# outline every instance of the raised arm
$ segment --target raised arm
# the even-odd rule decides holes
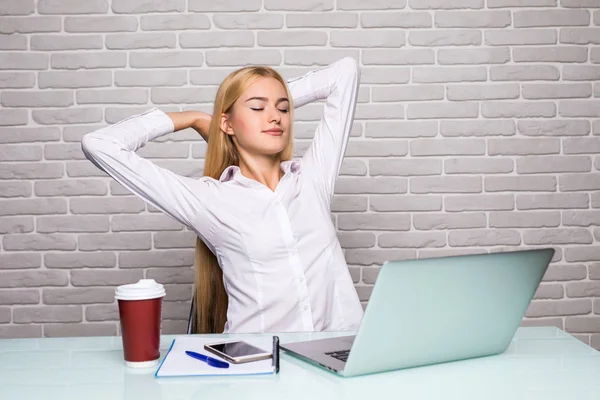
[[[170,116],[155,108],[144,113],[130,117],[114,124],[85,135],[82,140],[82,151],[92,163],[112,177],[126,188],[147,202],[185,225],[191,227],[193,219],[203,211],[202,201],[205,197],[204,192],[208,190],[209,184],[205,178],[194,179],[181,176],[161,167],[139,156],[135,152],[150,141],[174,131],[176,126],[181,129],[189,127],[185,125],[189,114],[175,113]]]
[[[317,179],[331,200],[335,184],[341,165],[352,126],[357,98],[360,75],[357,61],[352,58],[346,57],[323,68],[312,71],[301,77],[289,80],[288,84],[293,98],[294,107],[297,108],[315,100],[326,99],[323,116],[316,129],[313,141],[302,159],[302,166]]]

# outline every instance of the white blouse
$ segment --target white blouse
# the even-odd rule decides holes
[[[354,117],[360,74],[357,62],[350,58],[344,58],[325,67],[288,81],[295,109],[317,99],[326,99],[323,116],[317,128],[311,145],[301,159],[280,163],[284,174],[274,191],[262,184],[243,176],[237,166],[227,167],[218,181],[209,177],[191,178],[178,175],[139,156],[135,152],[149,141],[174,131],[172,120],[160,110],[153,109],[85,135],[82,140],[82,150],[89,160],[143,200],[192,229],[216,256],[223,272],[224,285],[229,299],[225,332],[268,332],[356,330],[363,314],[330,214],[334,186],[346,147]]]

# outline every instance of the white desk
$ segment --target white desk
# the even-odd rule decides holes
[[[341,399],[378,400],[385,398],[402,399],[559,399],[568,400],[600,399],[600,353],[554,327],[540,328],[528,327],[519,329],[506,353],[498,356],[352,378],[342,378],[303,362],[282,352],[280,374],[271,376],[229,377],[155,378],[152,371],[143,373],[126,368],[122,362],[121,337],[17,339],[0,339],[0,400],[54,399],[65,400],[77,399],[94,400],[225,399],[245,400],[250,399],[304,400]],[[281,342],[336,336],[332,333],[311,333],[307,334],[280,334]],[[161,345],[163,357],[174,336],[163,336]],[[246,335],[222,335],[221,337],[243,337]]]

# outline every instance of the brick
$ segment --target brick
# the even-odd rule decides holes
[[[523,10],[514,12],[514,27],[520,28],[523,27],[547,27],[570,26],[587,26],[590,22],[590,14],[588,10]]]
[[[32,50],[48,51],[65,50],[77,50],[98,49],[102,49],[103,45],[102,40],[102,36],[98,35],[59,35],[45,34],[40,36],[35,35],[31,37],[30,45]]]
[[[541,301],[537,300],[530,303],[526,313],[526,317],[544,317],[555,316],[578,315],[590,314],[592,310],[592,304],[591,300],[588,299],[584,300],[567,300],[559,301],[547,300]]]
[[[592,332],[600,332],[600,316],[571,316],[565,318],[565,328],[567,332],[577,333]]]
[[[435,175],[440,175],[442,172],[442,164],[441,160],[422,160],[400,159],[389,160],[387,159],[377,159],[373,160],[369,160],[369,170],[371,176],[412,176]]]
[[[355,114],[355,119],[393,119],[404,118],[404,108],[402,104],[393,103],[395,104],[358,104]],[[299,118],[298,114],[295,114],[296,118]],[[322,108],[320,112],[322,114]]]
[[[14,91],[3,91],[1,94],[1,104],[6,107],[27,107],[31,108],[44,107],[67,107],[74,104],[73,95],[72,91],[50,90],[52,91],[38,91],[34,92]]]
[[[404,138],[427,137],[432,137],[436,135],[438,130],[437,121],[370,121],[366,123],[365,134],[366,137],[381,138],[390,138],[395,137]]]
[[[108,0],[93,0],[82,2],[75,0],[39,0],[37,6],[38,13],[43,14],[104,14],[108,12]]]
[[[0,70],[44,70],[48,68],[49,58],[47,54],[37,53],[26,53],[4,52],[0,56]]]
[[[590,49],[590,62],[594,64],[600,64],[600,51],[598,47],[595,47]]]
[[[33,304],[38,304],[40,300],[40,296],[37,289],[18,289],[16,290],[0,290],[0,305],[10,305]]]
[[[410,0],[410,7],[413,9],[482,9],[484,6],[484,0],[465,0],[453,1],[452,3],[442,0]]]
[[[485,192],[518,191],[525,191],[532,192],[539,191],[543,192],[550,191],[556,191],[557,186],[556,177],[540,175],[541,176],[512,176],[484,177]]]
[[[510,83],[511,84],[493,84],[489,85],[477,84],[465,84],[447,85],[447,94],[448,100],[483,100],[506,99],[515,99],[519,97],[520,93],[519,85]]]
[[[586,229],[570,228],[572,229],[555,229],[533,230],[526,230],[523,234],[524,243],[530,245],[546,245],[550,244],[554,245],[565,244],[590,244],[593,242],[593,238],[590,232]]]
[[[376,264],[381,266],[384,262],[394,259],[392,260],[416,259],[416,251],[412,249],[388,249],[384,250],[372,249],[350,249],[346,251],[345,255],[347,263],[351,265],[363,265],[367,266]]]
[[[487,68],[482,66],[472,67],[436,67],[415,67],[413,70],[412,83],[438,83],[461,82],[470,82],[487,81]]]
[[[551,264],[548,268],[544,276],[544,281],[562,281],[581,280],[586,278],[587,274],[586,266],[582,264],[567,264],[563,265]]]
[[[370,196],[369,202],[370,204],[370,210],[380,212],[395,212],[422,211],[442,211],[442,196],[422,195],[407,195],[399,197],[382,195],[383,196]]]
[[[520,7],[535,7],[556,6],[557,0],[487,0],[487,8],[497,8]]]
[[[343,177],[338,179],[335,188],[335,194],[376,194],[407,193],[407,179],[403,178],[388,177],[374,178],[367,178],[357,177],[347,178]]]
[[[109,224],[108,217],[90,216],[49,216],[45,217],[39,217],[37,220],[37,232],[42,233],[52,233],[63,232],[67,233],[76,232],[108,232],[109,228]]]
[[[193,268],[182,268],[173,267],[169,268],[151,268],[147,270],[146,279],[154,279],[158,282],[163,284],[180,283],[192,283],[194,280],[194,273]]]
[[[27,44],[27,40],[26,36],[22,35],[12,35],[8,36],[4,35],[0,37],[0,50],[27,50],[28,46]]]
[[[389,12],[362,12],[360,17],[362,27],[367,28],[425,28],[432,27],[432,19],[430,13],[426,12]]]
[[[427,156],[458,155],[485,155],[485,141],[481,139],[437,139],[433,140],[429,139],[415,139],[410,142],[410,152],[411,156]]]
[[[441,65],[476,64],[502,64],[507,63],[510,59],[510,48],[487,48],[485,49],[442,49],[438,50],[438,63]],[[516,51],[517,49],[512,50]]]
[[[39,181],[34,183],[34,191],[37,197],[50,196],[71,196],[94,195],[103,195],[107,194],[107,188],[105,183],[95,180],[82,180],[68,179],[70,180],[58,181]]]
[[[565,226],[579,226],[588,227],[594,225],[600,226],[600,211],[568,211],[566,210],[562,212],[562,224]]]
[[[66,286],[68,283],[68,278],[66,273],[62,271],[31,270],[33,271],[2,271],[3,279],[0,283],[0,287],[5,288],[20,288],[35,287],[58,286]]]
[[[4,34],[25,33],[60,32],[62,24],[61,21],[61,17],[33,16],[28,16],[27,18],[15,17],[2,17],[0,27],[0,33]]]
[[[141,13],[164,12],[184,12],[186,7],[185,0],[112,0],[112,11],[117,14],[126,13]],[[191,9],[191,3],[190,6],[190,11],[195,11]]]
[[[4,217],[0,222],[0,234],[15,234],[32,232],[34,228],[33,219],[32,217]]]
[[[440,124],[440,133],[446,137],[456,137],[463,136],[467,137],[490,136],[511,136],[515,134],[515,122],[511,120],[478,121],[466,120],[462,121],[444,120]]]
[[[558,227],[560,224],[560,213],[552,211],[545,211],[525,212],[521,211],[517,212],[498,211],[489,213],[489,226],[492,228],[541,228]]]
[[[77,104],[147,104],[149,97],[149,92],[145,89],[105,89],[85,90],[86,89],[76,91]]]
[[[0,215],[7,215],[30,214],[36,215],[51,214],[66,214],[67,210],[67,204],[66,199],[27,199],[25,200],[19,199],[13,200],[2,200],[2,208],[0,208]],[[26,179],[30,179],[30,176],[22,176]],[[0,169],[0,176],[2,176],[1,171]]]
[[[409,233],[398,233],[380,234],[378,238],[378,245],[382,248],[419,248],[444,247],[446,244],[446,234],[443,232],[411,232]]]
[[[108,303],[112,303],[114,300],[114,288],[108,288],[44,288],[42,291],[42,300],[44,304],[54,305],[65,304],[85,304]]]
[[[248,0],[243,2],[239,2],[235,0],[221,0],[216,2],[209,0],[189,0],[188,11],[199,12],[234,12],[255,11],[259,11],[261,4],[261,0]]]
[[[150,49],[175,48],[177,44],[177,36],[173,33],[168,33],[163,32],[159,33],[137,33],[115,34],[106,35],[105,44],[107,49],[113,50],[134,49]]]
[[[223,29],[277,29],[282,28],[284,19],[283,15],[271,14],[267,15],[251,14],[215,14],[213,17],[213,21],[216,27]],[[289,20],[288,21],[288,27],[290,27]],[[207,28],[208,28],[210,23],[208,23]],[[143,17],[142,18],[142,24],[143,22]]]
[[[562,83],[560,84],[524,84],[522,93],[524,98],[529,99],[567,98],[582,98],[591,97],[592,93],[592,89],[591,85],[586,83],[584,84],[575,83],[575,84]]]
[[[513,61],[518,62],[561,62],[565,63],[574,62],[585,62],[588,58],[588,52],[587,48],[576,47],[558,46],[560,47],[524,48],[513,48]]]
[[[575,191],[591,191],[600,190],[600,173],[593,173],[591,174],[573,174],[561,175],[559,178],[559,187],[560,191],[564,192]]]
[[[519,174],[542,173],[554,173],[559,172],[563,173],[572,172],[587,172],[591,171],[591,161],[589,157],[581,156],[530,156],[517,159],[517,171]]]
[[[541,80],[558,81],[560,75],[559,71],[555,66],[545,65],[537,65],[519,66],[508,65],[504,66],[490,66],[490,79],[493,81],[522,81]]]
[[[444,100],[444,87],[441,85],[410,85],[394,86],[388,85],[384,87],[372,87],[372,101],[377,102],[412,101],[431,100]]]
[[[534,295],[534,299],[562,299],[564,296],[564,287],[560,284],[553,284],[543,283],[539,285],[539,286]]]
[[[527,327],[545,327],[554,326],[561,330],[564,329],[563,322],[563,317],[559,318],[536,318],[530,319],[524,318],[521,322],[520,326]]]
[[[560,153],[561,144],[558,138],[531,139],[525,138],[513,139],[504,138],[500,139],[489,139],[488,144],[488,155],[539,155],[556,154]]]
[[[4,148],[0,148],[0,161],[41,161],[43,153],[41,146],[20,146],[16,149],[15,146],[5,146]],[[8,193],[1,192],[0,197],[13,197]],[[7,183],[11,185],[11,182]]]
[[[187,250],[174,250],[143,252],[119,252],[119,267],[123,269],[127,268],[170,267],[194,266],[194,249]]]
[[[51,65],[53,69],[66,69],[70,70],[83,69],[112,68],[125,67],[127,63],[127,56],[125,53],[91,52],[85,52],[85,54],[52,54],[51,61]],[[71,72],[67,72],[75,77],[78,77],[86,81],[90,77],[94,75],[87,75],[83,73]],[[108,77],[103,70],[102,73],[94,76],[98,77],[102,77],[103,84],[100,86],[108,86],[106,77]],[[56,75],[62,80],[66,73],[61,73],[64,75]]]
[[[48,253],[44,255],[44,265],[48,268],[68,269],[75,268],[114,268],[116,265],[116,257],[114,253],[104,252],[99,251],[92,253],[57,253],[59,252]]]
[[[512,230],[493,230],[479,229],[477,230],[451,231],[448,235],[448,241],[449,245],[454,247],[467,246],[484,246],[507,245],[519,245],[521,242],[521,238],[519,232]]]
[[[94,322],[101,321],[118,321],[120,320],[118,307],[117,304],[102,304],[98,305],[91,305],[86,307],[85,314],[86,321],[90,321]]]
[[[142,15],[140,18],[140,26],[141,30],[146,31],[175,30],[186,30],[190,29],[197,30],[201,29],[205,30],[210,28],[211,25],[210,20],[207,16],[195,14],[167,14],[165,15]],[[213,17],[217,26],[221,27],[216,23],[218,14]]]
[[[0,15],[28,15],[34,13],[35,7],[34,0],[7,0],[0,4]]]
[[[337,195],[333,197],[331,208],[332,212],[359,212],[366,211],[367,209],[368,200],[367,197],[355,196],[343,196]]]
[[[410,230],[410,217],[407,215],[379,214],[372,214],[368,215],[364,214],[360,215],[344,214],[338,216],[338,229],[343,230]]]
[[[196,235],[192,232],[186,231],[181,232],[159,232],[153,235],[154,246],[156,249],[169,248],[190,248],[195,246],[196,240]]]
[[[479,105],[476,103],[449,103],[442,102],[438,103],[421,103],[409,104],[407,110],[407,119],[427,119],[450,118],[474,118],[478,116],[479,112]]]
[[[20,253],[10,254],[6,254],[0,253],[0,269],[35,269],[41,267],[41,255],[38,253],[24,253]]]
[[[599,280],[600,278],[600,263],[597,263],[589,265],[589,279],[595,280]],[[599,310],[600,310],[600,309],[596,309]]]
[[[594,12],[594,23],[596,26],[600,26],[600,10]]]
[[[486,218],[484,213],[470,213],[466,212],[458,214],[444,213],[435,213],[415,214],[413,217],[413,225],[418,230],[434,230],[457,229],[461,229],[484,228],[486,225]]]
[[[44,337],[85,337],[89,336],[93,337],[98,336],[113,336],[117,335],[117,327],[115,323],[87,323],[83,324],[77,323],[60,323],[56,324],[44,324]]]
[[[338,238],[343,249],[356,248],[371,248],[375,246],[376,240],[375,235],[371,233],[361,232],[338,232]]]
[[[563,65],[563,80],[568,81],[593,81],[600,80],[600,66],[588,65]]]
[[[418,251],[419,255],[418,257],[423,259],[435,257],[445,257],[462,255],[486,253],[480,249],[458,248],[445,248],[443,249],[422,249]]]
[[[42,110],[32,110],[32,119],[39,124],[47,125],[58,124],[94,123],[103,121],[102,109],[98,108],[72,108],[70,109]]]
[[[44,163],[40,162],[8,164],[0,164],[0,179],[44,179],[61,178],[64,174],[64,166],[60,163]],[[33,200],[29,201],[23,203],[23,208],[16,207],[15,210],[27,210],[27,206],[37,204]],[[0,215],[7,215],[1,209],[0,210]],[[7,206],[13,203],[6,203],[3,205]]]
[[[237,50],[233,52],[210,51],[206,52],[206,62],[208,66],[239,66],[260,64],[263,65],[279,65],[281,62],[281,53],[277,50]],[[285,63],[289,63],[287,58]]]
[[[597,0],[561,0],[561,6],[565,8],[584,8],[588,7],[591,8],[598,7],[600,6],[600,2]]]
[[[566,290],[567,296],[572,298],[583,297],[600,297],[600,282],[568,282],[566,285]]]
[[[108,32],[136,32],[138,25],[137,18],[132,16],[86,16],[84,17],[65,17],[64,26],[65,32],[97,32],[101,33]]]
[[[405,36],[404,32],[376,30],[363,31],[349,30],[338,30],[330,32],[330,43],[332,47],[358,47],[362,48],[377,47],[388,47],[395,48],[405,46]],[[326,35],[323,31],[323,38],[315,34],[322,32],[313,32],[314,40],[305,42],[300,40],[292,41],[292,45],[325,45],[328,41]],[[260,38],[274,35],[268,32],[259,32],[258,39],[258,44],[262,45],[265,40]],[[289,45],[287,41],[271,41],[270,45]],[[301,33],[297,31],[292,31],[291,33]],[[310,36],[304,33],[305,38]]]
[[[216,94],[216,88],[207,88],[153,88],[151,92],[151,101],[155,104],[174,104],[183,103],[187,104],[208,103],[214,101]]]
[[[511,45],[515,46],[522,45],[540,45],[557,44],[557,31],[554,29],[504,29],[502,30],[487,30],[484,32],[485,36],[485,44],[495,46],[502,46]]]
[[[120,87],[141,87],[166,86],[182,86],[187,83],[187,74],[185,70],[164,70],[154,71],[149,70],[145,71],[115,71],[115,86]]]
[[[565,28],[560,30],[560,43],[571,44],[578,44],[582,45],[595,44],[600,44],[600,28]]]
[[[83,234],[78,236],[78,248],[83,251],[110,250],[149,250],[151,247],[151,235],[146,233],[114,233],[110,234]]]
[[[597,246],[581,246],[577,247],[570,247],[565,250],[565,260],[569,262],[579,262],[596,261],[600,261],[600,248]]]
[[[28,306],[26,307],[18,307],[13,310],[13,322],[18,323],[33,323],[62,322],[82,322],[82,310],[81,306]]]
[[[350,160],[348,159],[343,161],[340,171],[340,175],[349,176],[365,176],[367,173],[367,167],[363,161],[357,160]]]
[[[35,84],[35,74],[28,72],[0,72],[0,89],[13,88],[33,88]]]
[[[144,51],[142,52],[135,52],[130,54],[129,63],[132,68],[159,68],[182,67],[189,67],[202,66],[204,61],[202,52],[196,51],[163,51],[159,52],[151,51]]]
[[[521,194],[517,195],[517,209],[521,210],[544,209],[558,209],[565,208],[570,209],[585,208],[589,208],[589,198],[587,194],[573,193],[556,193],[552,194]]]
[[[38,84],[40,89],[53,88],[69,88],[92,87],[112,86],[112,71],[70,71],[66,72],[60,71],[45,71],[39,73]]]
[[[550,121],[532,121],[524,120],[518,121],[517,126],[519,133],[526,136],[584,136],[590,134],[590,125],[589,121],[581,120],[568,120],[554,119]]]
[[[358,17],[357,13],[339,12],[332,11],[325,13],[294,13],[285,15],[285,20],[287,28],[355,28],[358,24]],[[215,15],[213,19],[216,25],[223,29],[229,29],[230,24],[240,28],[253,29],[269,29],[280,28],[281,26],[279,16],[275,15],[269,15],[270,20],[268,24],[265,15],[259,24],[258,20],[258,16],[248,16],[236,15],[232,17],[233,21],[220,15]]]
[[[371,49],[367,50],[363,50],[363,65],[412,65],[435,64],[435,54],[433,49],[407,49],[400,52],[391,52],[385,49]]]
[[[446,174],[485,174],[508,173],[512,172],[514,168],[513,160],[507,159],[497,159],[475,158],[464,159],[462,158],[455,158],[453,159],[448,159],[444,160],[444,170]]]
[[[31,197],[31,184],[28,182],[12,182],[0,182],[0,196],[5,198],[10,197]],[[11,161],[9,157],[4,156],[2,151],[0,151],[0,160],[7,161]]]
[[[490,101],[482,104],[481,112],[484,117],[489,118],[520,118],[543,117],[552,117],[556,116],[556,104],[549,102],[502,102]]]
[[[483,210],[487,211],[506,210],[514,210],[514,199],[513,195],[495,195],[471,195],[449,196],[445,198],[445,210],[450,212],[461,211],[470,211]]]
[[[76,241],[74,237],[70,235],[60,234],[31,234],[21,235],[16,234],[12,235],[5,235],[3,243],[5,250],[15,251],[32,250],[76,250]]]
[[[563,100],[559,102],[559,114],[564,117],[600,117],[600,100]]]
[[[437,11],[435,14],[435,26],[443,28],[505,28],[511,24],[511,16],[509,11],[499,11],[496,10],[492,11]]]
[[[306,11],[317,12],[334,10],[334,0],[306,0],[299,2],[291,2],[284,0],[264,0],[264,8],[269,11]],[[375,4],[387,1],[385,0],[376,0],[371,4]],[[348,1],[352,2],[352,0],[340,0],[343,1]],[[343,4],[337,7],[342,7]],[[386,2],[389,3],[389,0]]]
[[[449,177],[416,177],[411,179],[410,184],[410,193],[420,194],[431,193],[480,193],[482,189],[481,179],[477,177],[459,176],[453,176]]]
[[[253,47],[255,43],[255,37],[253,32],[238,31],[220,32],[206,32],[198,33],[186,32],[179,34],[179,43],[182,48],[187,48],[240,47]],[[306,43],[311,45],[311,39],[309,38]],[[158,35],[162,35],[165,33],[161,33]],[[259,45],[265,45],[260,43],[259,43]]]

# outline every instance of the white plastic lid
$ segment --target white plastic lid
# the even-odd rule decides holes
[[[115,299],[120,300],[139,300],[152,299],[162,297],[165,295],[165,290],[163,285],[156,282],[152,279],[140,279],[137,283],[118,286],[115,290]]]

